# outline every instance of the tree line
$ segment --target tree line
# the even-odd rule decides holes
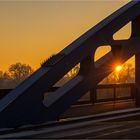
[[[17,63],[10,65],[8,71],[5,72],[1,71],[0,72],[0,89],[14,88],[18,85],[24,80],[28,77],[34,72],[33,68],[29,65],[18,62],[19,63]],[[131,83],[135,81],[135,68],[131,65],[133,64],[126,63],[128,64],[123,65],[123,67],[121,71],[119,72],[115,72],[115,71],[107,77],[102,81],[101,80],[100,84],[110,84],[127,83]],[[60,86],[67,82],[68,81],[78,73],[80,68],[80,64],[78,64],[65,75],[58,83],[59,83],[58,85]],[[43,66],[41,65],[46,62],[46,60],[39,65]]]
[[[23,64],[19,62],[11,65],[10,66],[7,72],[0,71],[0,89],[14,88],[24,80],[32,74],[34,70],[33,71],[32,67],[26,64]]]
[[[117,72],[115,71],[103,80],[102,83],[104,84],[108,83],[106,84],[112,84],[127,83],[134,83],[135,81],[135,69],[133,65],[129,63],[127,63],[122,66],[122,70],[119,72]]]

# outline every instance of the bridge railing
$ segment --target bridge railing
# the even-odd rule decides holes
[[[94,99],[91,92],[91,100],[97,102],[117,100],[132,99],[134,99],[135,95],[135,85],[134,83],[130,83],[128,84],[118,84],[102,85],[98,85],[97,89],[95,90],[96,94],[95,92],[96,97]],[[107,97],[107,94],[111,94],[109,95]],[[104,97],[103,95],[104,93]]]
[[[116,101],[120,100],[135,99],[135,84],[133,83],[127,83],[125,84],[110,84],[102,85],[98,85],[97,88],[92,90],[82,97],[76,104],[81,104],[92,103],[92,104],[101,102]]]
[[[76,103],[74,104],[77,105],[86,104],[93,103],[91,104],[102,102],[114,101],[121,100],[134,99],[135,97],[135,83],[128,83],[124,84],[111,84],[97,85],[96,89],[93,89],[86,94]],[[2,98],[9,93],[12,89],[0,89],[0,99]],[[49,90],[49,92],[53,92],[59,88],[60,87],[53,87],[53,88]]]

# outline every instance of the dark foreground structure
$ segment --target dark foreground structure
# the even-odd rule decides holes
[[[22,125],[31,124],[36,124],[55,120],[73,104],[88,91],[95,88],[100,81],[109,75],[113,71],[112,66],[116,63],[123,63],[134,55],[136,56],[136,105],[140,107],[140,26],[140,1],[133,1],[118,10],[114,13],[92,28],[76,40],[59,53],[51,58],[26,80],[22,83],[15,89],[8,94],[0,100],[0,127],[14,127]],[[72,79],[54,92],[51,93],[45,102],[43,103],[44,93],[50,90],[54,85],[58,81],[70,70],[80,62],[80,70],[78,74]],[[113,40],[113,34],[115,33],[124,26],[131,21],[132,23],[132,32],[131,37],[127,40]],[[103,46],[106,45],[111,45],[111,51],[97,61],[95,63],[94,58],[95,52],[99,46]]]

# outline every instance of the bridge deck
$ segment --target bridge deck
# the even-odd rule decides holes
[[[140,137],[140,122],[139,120],[137,121],[132,121],[114,122],[102,122],[94,124],[89,125],[89,126],[77,129],[74,129],[70,131],[66,131],[61,133],[61,132],[53,134],[54,135],[49,134],[45,135],[47,134],[37,136],[36,138],[50,138],[71,139],[105,139],[139,139]]]
[[[73,106],[60,116],[60,119],[70,118],[74,117],[78,117],[82,116],[91,115],[99,113],[103,113],[104,112],[117,110],[122,109],[131,108],[135,107],[135,101],[130,99],[130,100],[117,101],[113,102],[113,101],[101,103],[97,103],[93,105],[93,104],[76,105]]]

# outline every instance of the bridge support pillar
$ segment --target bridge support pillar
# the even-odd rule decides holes
[[[135,75],[136,89],[135,97],[136,99],[136,106],[139,107],[140,107],[140,53],[138,54],[136,54],[135,57]]]
[[[136,93],[135,92],[136,105],[138,107],[140,107],[140,53],[137,53],[135,56],[135,77],[136,91],[135,89]],[[140,37],[140,27],[139,29],[140,21],[140,16],[139,16],[133,20],[132,23],[132,38]]]

